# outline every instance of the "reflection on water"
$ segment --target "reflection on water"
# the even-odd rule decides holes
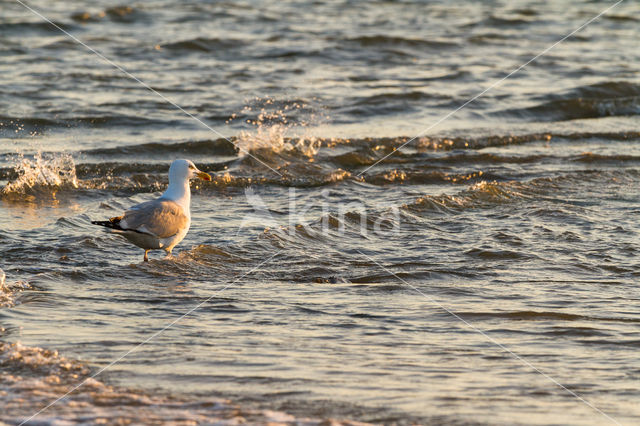
[[[3,196],[0,200],[0,204],[5,214],[0,217],[0,226],[7,230],[21,230],[36,229],[44,225],[54,223],[61,218],[76,215],[83,211],[84,207],[70,196],[70,194],[58,194],[58,188],[50,190],[52,192],[36,195],[30,194],[25,196],[24,194],[16,195],[15,193]]]
[[[97,60],[16,3],[4,4],[0,27],[0,71],[7,81],[0,98],[0,266],[8,275],[0,300],[0,420],[16,424],[194,308],[198,308],[39,416],[38,421],[96,423],[107,419],[124,422],[227,423],[318,423],[333,418],[392,424],[527,423],[602,424],[607,418],[440,308],[441,304],[622,424],[638,423],[638,313],[635,304],[638,270],[640,151],[637,21],[633,2],[626,2],[451,118],[433,132],[406,144],[411,137],[608,6],[599,2],[537,4],[528,2],[435,4],[418,2],[141,3],[121,6],[37,1],[31,5],[224,134],[235,144],[214,135],[133,81]],[[190,158],[214,180],[192,185],[192,229],[169,260],[152,254],[150,263],[139,263],[138,249],[89,223],[156,197],[166,188],[168,164],[174,158]]]

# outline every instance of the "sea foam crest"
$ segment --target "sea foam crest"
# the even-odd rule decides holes
[[[253,105],[246,106],[239,115],[249,117],[244,121],[254,129],[240,131],[236,140],[237,146],[244,152],[254,152],[258,150],[267,150],[275,153],[288,152],[297,152],[312,158],[320,150],[321,140],[310,134],[310,129],[324,119],[310,108],[307,104],[299,102],[279,102],[269,98],[265,99],[256,99]],[[233,114],[227,122],[228,123],[238,118],[238,114]]]
[[[39,152],[31,158],[27,158],[22,155],[18,157],[16,166],[14,168],[18,177],[14,180],[8,183],[2,190],[2,195],[21,194],[30,194],[48,192],[64,187],[69,187],[78,188],[75,164],[72,156],[68,154],[43,154]]]

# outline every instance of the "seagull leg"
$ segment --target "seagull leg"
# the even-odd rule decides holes
[[[145,250],[144,257],[144,262],[148,262],[149,261],[148,256],[148,254],[149,250]]]
[[[173,259],[172,250],[165,250],[166,254],[165,260],[166,259]]]

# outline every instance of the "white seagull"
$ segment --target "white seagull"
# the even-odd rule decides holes
[[[190,192],[189,179],[196,177],[211,182],[211,175],[201,171],[190,160],[180,159],[172,162],[169,171],[169,186],[160,198],[133,206],[121,216],[113,217],[106,221],[92,221],[91,223],[109,228],[121,235],[135,245],[145,250],[144,261],[148,262],[148,254],[150,250],[164,249],[168,256],[171,256],[172,249],[185,237],[189,229],[191,220],[190,211]]]

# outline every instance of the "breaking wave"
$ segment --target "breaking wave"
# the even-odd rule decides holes
[[[72,156],[68,154],[42,154],[38,152],[31,158],[26,158],[20,155],[14,170],[17,177],[3,188],[1,192],[3,198],[33,198],[39,196],[49,195],[55,197],[56,191],[67,188],[78,188],[78,181],[76,175],[75,163]]]
[[[187,424],[240,424],[244,423],[265,424],[306,424],[316,426],[323,424],[354,425],[354,422],[328,419],[297,418],[284,412],[238,406],[225,399],[209,397],[194,399],[182,396],[168,395],[159,392],[149,394],[139,390],[109,385],[91,376],[91,368],[83,362],[64,357],[54,350],[25,346],[18,342],[14,343],[0,342],[0,404],[3,408],[0,412],[0,421],[10,424],[21,423],[52,402],[58,401],[34,418],[47,424],[56,422],[91,424],[111,423],[120,424],[158,424],[162,423]],[[56,400],[81,383],[81,387],[61,400]]]
[[[11,168],[0,168],[0,178],[9,181],[0,191],[3,199],[25,200],[53,198],[60,194],[83,190],[95,190],[128,193],[163,191],[168,183],[167,174],[170,159],[183,157],[192,159],[213,177],[211,182],[193,181],[193,192],[215,192],[228,187],[244,188],[253,185],[269,185],[299,187],[316,187],[354,180],[374,185],[419,184],[472,184],[508,181],[507,176],[491,166],[518,164],[535,164],[557,160],[542,153],[520,154],[481,152],[483,148],[510,146],[537,143],[567,143],[603,140],[629,142],[640,140],[640,131],[589,133],[540,133],[470,137],[424,137],[411,141],[409,137],[348,139],[301,136],[296,139],[288,138],[286,123],[266,124],[266,114],[254,131],[247,131],[234,140],[252,155],[241,153],[226,139],[189,141],[172,144],[150,143],[88,150],[80,153],[87,162],[76,163],[70,154],[38,153],[32,156],[17,155]],[[629,154],[583,152],[563,159],[574,163],[597,164],[634,163],[640,161],[640,156]],[[366,169],[385,157],[380,167]],[[133,156],[137,161],[122,161]]]
[[[322,140],[313,135],[309,130],[327,118],[319,113],[310,105],[301,101],[280,101],[269,98],[262,99],[258,98],[248,105],[238,114],[234,114],[226,121],[229,123],[239,118],[244,118],[244,121],[252,128],[240,132],[235,141],[237,147],[243,153],[259,153],[263,151],[274,153],[279,153],[283,152],[296,153],[312,158],[318,151],[322,144]]]
[[[18,300],[19,300],[18,296],[23,290],[34,289],[29,283],[22,281],[16,281],[18,282],[7,283],[9,284],[0,285],[0,308],[5,307],[10,307],[14,306],[19,303]]]
[[[632,181],[637,181],[640,176],[636,170],[627,170],[623,171],[580,171],[557,176],[536,178],[528,181],[506,181],[502,182],[481,180],[454,195],[426,195],[402,207],[412,213],[432,211],[437,212],[452,212],[475,208],[487,208],[519,201],[533,200],[548,201],[558,203],[571,203],[566,197],[572,192],[579,191],[581,186],[591,186],[605,182],[609,184],[625,185]]]

